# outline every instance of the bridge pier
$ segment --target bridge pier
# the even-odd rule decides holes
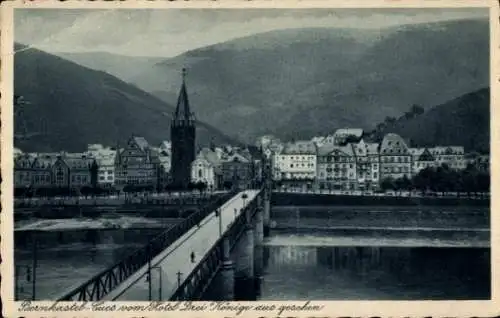
[[[233,301],[234,299],[235,280],[234,279],[234,265],[230,257],[230,243],[228,238],[224,236],[223,245],[223,263],[221,271],[221,300]]]
[[[245,212],[246,224],[242,234],[236,244],[235,267],[234,279],[235,295],[235,300],[255,300],[254,285],[254,236],[253,229],[248,208]]]
[[[271,193],[269,190],[265,190],[264,196],[264,200],[263,209],[264,207],[263,214],[263,231],[264,237],[268,237],[270,233],[270,197]]]
[[[254,242],[255,246],[254,253],[254,282],[255,290],[256,294],[260,294],[260,288],[262,280],[263,270],[263,243],[264,235],[263,212],[263,208],[259,205],[255,214],[254,223],[254,227],[253,231],[254,235]]]

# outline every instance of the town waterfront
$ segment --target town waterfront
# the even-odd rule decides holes
[[[264,243],[264,272],[257,297],[261,300],[302,299],[486,299],[490,297],[489,209],[480,207],[347,207],[273,207],[272,216],[274,228]],[[51,244],[41,242],[37,252],[36,299],[53,299],[84,282],[94,275],[120,260],[133,250],[142,246],[163,228],[151,226],[152,222],[164,225],[171,224],[173,220],[151,219],[137,220],[133,229],[120,228],[100,232],[99,236],[83,235],[81,230],[65,231],[62,240],[43,240]],[[18,269],[18,294],[20,299],[30,299],[32,295],[32,277],[28,277],[27,268],[32,266],[33,251],[28,237],[25,243],[16,245],[15,264]],[[346,235],[341,231],[297,231],[293,226],[317,226],[319,224],[333,228],[348,224],[357,229],[356,235]],[[389,231],[375,233],[367,229],[377,224],[386,228],[405,227],[406,231],[396,233]],[[22,233],[16,230],[16,239]],[[443,228],[447,234],[442,236]]]

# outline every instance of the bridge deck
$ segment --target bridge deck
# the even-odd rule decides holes
[[[215,211],[211,213],[204,219],[200,223],[199,227],[194,227],[187,232],[151,261],[151,300],[169,299],[178,287],[198,264],[198,263],[212,247],[220,237],[219,228],[221,223],[223,233],[230,226],[240,213],[241,209],[254,199],[259,190],[247,190],[239,193],[232,198],[221,207],[221,213],[222,217],[221,221],[215,215]],[[149,283],[146,275],[148,272],[148,263],[103,298],[103,300],[138,301],[145,301],[149,300]],[[195,252],[195,262],[191,262],[191,252]],[[242,196],[246,192],[247,198],[243,200]],[[179,279],[178,271],[181,274]],[[235,215],[235,208],[237,212]]]

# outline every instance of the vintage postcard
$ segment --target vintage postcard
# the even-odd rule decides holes
[[[3,317],[340,317],[493,316],[499,315],[498,238],[498,158],[499,56],[500,38],[498,1],[156,1],[89,2],[15,1],[1,4],[1,294]]]

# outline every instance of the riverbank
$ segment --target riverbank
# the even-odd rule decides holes
[[[182,205],[182,209],[178,206],[167,206],[132,204],[131,205],[115,206],[45,206],[34,208],[19,208],[15,209],[14,217],[15,221],[37,218],[50,219],[67,219],[84,217],[91,218],[97,218],[106,217],[110,218],[130,215],[135,216],[155,218],[184,218],[199,210],[197,205]]]
[[[401,196],[363,195],[330,194],[314,193],[273,192],[271,198],[271,205],[276,206],[322,206],[329,205],[386,206],[477,206],[490,207],[490,198],[440,197],[423,197]]]
[[[69,220],[40,220],[27,224],[22,225],[15,229],[14,234],[14,246],[18,249],[30,247],[36,238],[38,247],[43,248],[60,247],[65,245],[78,244],[120,244],[129,243],[146,242],[162,232],[178,224],[183,219],[166,219],[151,221],[135,218],[124,218],[120,220],[92,220],[84,219],[68,221]]]

